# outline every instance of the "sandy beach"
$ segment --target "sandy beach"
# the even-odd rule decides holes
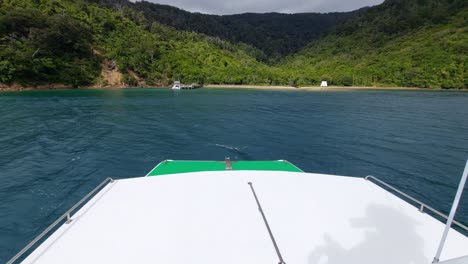
[[[217,85],[209,84],[204,86],[201,88],[212,89],[244,89],[267,90],[300,91],[320,92],[335,91],[357,91],[380,90],[386,90],[390,91],[395,90],[422,91],[455,91],[466,92],[468,89],[452,89],[430,88],[406,87],[361,87],[351,86],[347,87],[341,86],[317,87],[319,86],[307,87],[277,86],[263,85],[227,85],[229,84]],[[56,90],[79,89],[100,89],[104,90],[109,89],[133,89],[137,88],[164,89],[170,89],[170,87],[147,86],[135,87],[130,87],[123,85],[97,86],[83,87],[74,87],[58,84],[53,84],[34,86],[23,86],[16,84],[10,86],[4,85],[0,85],[0,92],[15,92],[20,91],[43,90]]]
[[[401,90],[424,91],[468,91],[468,89],[451,89],[429,88],[407,87],[348,87],[340,86],[318,87],[303,87],[281,86],[274,86],[252,85],[205,85],[204,88],[229,89],[248,89],[271,90],[279,90],[302,91],[356,91],[379,90]]]

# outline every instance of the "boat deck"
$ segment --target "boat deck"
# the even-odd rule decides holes
[[[445,225],[368,180],[358,178],[285,171],[274,171],[214,170],[206,172],[184,173],[161,177],[146,177],[118,180],[108,184],[72,217],[71,223],[63,225],[25,259],[23,263],[51,264],[74,263],[167,263],[176,264],[199,263],[209,264],[230,263],[279,263],[278,259],[248,183],[252,182],[285,262],[291,264],[431,264]],[[456,258],[468,254],[468,238],[452,229],[449,234],[441,260]],[[211,164],[216,170],[218,165]]]
[[[149,172],[147,176],[157,176],[171,174],[205,171],[213,171],[236,170],[249,170],[278,171],[301,172],[303,171],[289,162],[284,160],[272,161],[229,161],[227,164],[226,161],[196,161],[166,160],[157,165],[154,169]]]

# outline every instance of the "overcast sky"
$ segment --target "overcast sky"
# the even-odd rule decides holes
[[[174,6],[181,8],[188,11],[212,14],[235,14],[249,12],[263,13],[268,12],[295,13],[304,12],[336,12],[351,11],[365,6],[369,6],[379,4],[383,2],[383,0],[147,0],[147,1]]]

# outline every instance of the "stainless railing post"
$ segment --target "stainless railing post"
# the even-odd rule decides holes
[[[433,260],[433,264],[439,262],[440,257],[446,241],[449,232],[452,224],[454,222],[454,218],[464,189],[468,176],[468,160],[467,162],[461,178],[455,197],[452,206],[450,213],[448,217],[446,225],[436,254]]]
[[[226,157],[225,160],[225,170],[232,170],[232,162],[229,157]]]
[[[71,221],[70,213],[67,213],[66,218],[66,224],[67,224],[71,223],[72,219]]]

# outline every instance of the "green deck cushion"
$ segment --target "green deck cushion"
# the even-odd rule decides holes
[[[178,161],[168,160],[162,162],[151,171],[147,176],[155,176],[171,174],[195,172],[208,171],[225,171],[225,165],[224,161]],[[303,171],[287,161],[232,161],[232,170],[259,170],[278,171],[301,172]]]
[[[302,172],[302,170],[301,170],[292,164],[286,161],[237,161],[232,163],[232,169],[235,170],[258,170],[279,171]]]

